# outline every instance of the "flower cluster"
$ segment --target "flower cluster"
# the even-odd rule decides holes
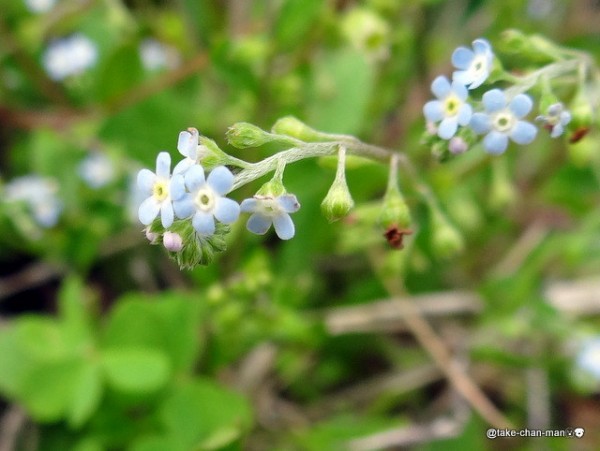
[[[140,170],[137,176],[138,187],[145,197],[139,206],[138,215],[140,222],[146,226],[146,236],[154,244],[161,242],[169,251],[178,253],[177,258],[182,267],[192,267],[199,263],[209,263],[214,250],[224,250],[223,236],[229,231],[228,226],[237,221],[241,212],[250,213],[246,229],[256,234],[266,234],[272,223],[279,238],[285,240],[291,239],[296,232],[289,214],[297,211],[300,206],[295,196],[280,189],[276,192],[261,190],[256,196],[242,201],[241,205],[226,196],[233,190],[235,175],[224,164],[208,169],[204,162],[212,151],[204,144],[199,144],[200,135],[196,129],[191,128],[180,133],[177,148],[184,157],[172,170],[170,153],[162,152],[157,156],[155,172],[145,169]]]
[[[478,135],[483,135],[482,143],[486,152],[497,155],[505,152],[510,141],[523,145],[531,143],[537,135],[537,128],[525,119],[533,107],[533,100],[529,95],[522,93],[529,87],[525,81],[521,85],[517,77],[511,77],[517,80],[513,86],[506,89],[492,88],[484,93],[480,102],[470,102],[469,92],[489,82],[490,76],[495,71],[499,73],[494,79],[512,79],[507,76],[503,77],[501,69],[494,66],[494,54],[488,40],[478,39],[473,42],[472,49],[460,47],[453,52],[451,60],[456,69],[453,73],[451,82],[444,76],[439,76],[432,81],[431,89],[436,98],[426,103],[422,109],[428,125],[427,142],[441,155],[462,153],[475,143]],[[571,119],[571,113],[559,102],[554,102],[546,109],[545,114],[536,117],[549,131],[552,139],[562,135]],[[548,92],[546,99],[553,95]]]
[[[5,186],[5,200],[8,202],[19,202],[24,204],[31,214],[38,225],[44,228],[49,228],[54,226],[58,221],[63,208],[63,203],[57,198],[58,185],[53,179],[45,178],[33,174],[19,177],[12,180]]]

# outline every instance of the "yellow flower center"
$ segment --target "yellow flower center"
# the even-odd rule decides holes
[[[153,197],[158,201],[161,202],[167,198],[169,194],[168,186],[166,182],[164,181],[157,181],[153,186],[152,193]]]
[[[214,208],[215,204],[215,197],[213,191],[206,187],[201,189],[197,193],[195,197],[195,203],[200,210],[206,211],[210,211]]]
[[[504,132],[509,130],[513,128],[514,123],[514,119],[513,115],[505,112],[501,112],[496,115],[493,122],[494,127],[497,131]]]
[[[446,116],[454,116],[457,114],[462,103],[458,97],[453,94],[449,96],[444,100],[444,110]]]

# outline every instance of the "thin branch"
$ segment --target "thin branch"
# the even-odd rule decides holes
[[[0,451],[13,451],[18,448],[16,446],[19,434],[26,422],[27,418],[23,409],[16,405],[11,405],[0,420]]]

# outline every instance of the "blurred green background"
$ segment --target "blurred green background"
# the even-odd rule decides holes
[[[442,165],[420,141],[425,126],[421,105],[430,98],[430,82],[439,74],[451,75],[451,51],[480,37],[486,37],[507,68],[526,71],[531,63],[503,47],[502,31],[511,28],[543,34],[559,44],[588,52],[597,61],[600,54],[600,2],[589,0],[455,0],[255,0],[0,0],[0,450],[260,450],[473,449],[596,449],[600,439],[600,361],[598,319],[600,311],[600,137],[597,118],[591,133],[574,146],[541,133],[531,146],[511,146],[504,156],[492,160],[479,147]],[[348,183],[357,207],[347,220],[329,224],[319,210],[336,171],[330,161],[307,160],[288,166],[285,186],[303,205],[293,217],[297,236],[288,242],[247,234],[242,220],[233,226],[226,251],[210,266],[182,272],[160,246],[149,246],[138,222],[134,183],[139,168],[153,168],[157,152],[167,150],[176,162],[178,132],[192,126],[238,157],[254,162],[273,154],[274,148],[235,150],[223,138],[229,125],[242,120],[269,129],[278,118],[292,114],[318,130],[355,135],[364,141],[406,153],[464,240],[461,254],[446,258],[432,245],[429,212],[415,188],[399,179],[413,217],[414,234],[405,238],[405,250],[392,250],[368,217],[381,206],[388,169],[375,163],[348,169]],[[586,428],[584,438],[486,439],[487,424],[461,397],[404,320],[406,313],[394,298],[407,298],[429,320],[449,357],[517,428]],[[231,194],[236,201],[252,196],[266,177]],[[585,346],[592,346],[593,372],[580,363]]]

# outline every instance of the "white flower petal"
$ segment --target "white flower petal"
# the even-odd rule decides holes
[[[237,202],[236,202],[231,199],[223,197],[221,197],[216,200],[216,204],[213,212],[216,219],[225,224],[230,224],[234,222],[238,219],[240,212],[240,207]]]
[[[192,224],[194,228],[199,234],[204,235],[213,235],[215,231],[215,225],[213,215],[202,211],[197,211],[192,220]]]
[[[141,223],[145,225],[149,225],[157,216],[160,210],[160,203],[153,197],[148,197],[143,201],[139,207],[138,212],[138,217]]]
[[[258,213],[254,213],[249,218],[246,226],[249,231],[256,234],[261,235],[266,233],[270,227],[271,223],[271,218],[265,216]]]
[[[174,213],[172,203],[169,201],[163,201],[160,210],[161,217],[161,221],[162,225],[166,228],[170,227],[173,223],[174,219]]]
[[[208,176],[207,181],[208,185],[217,193],[222,196],[228,193],[231,189],[234,181],[234,177],[232,173],[225,166],[220,166],[213,169]]]

